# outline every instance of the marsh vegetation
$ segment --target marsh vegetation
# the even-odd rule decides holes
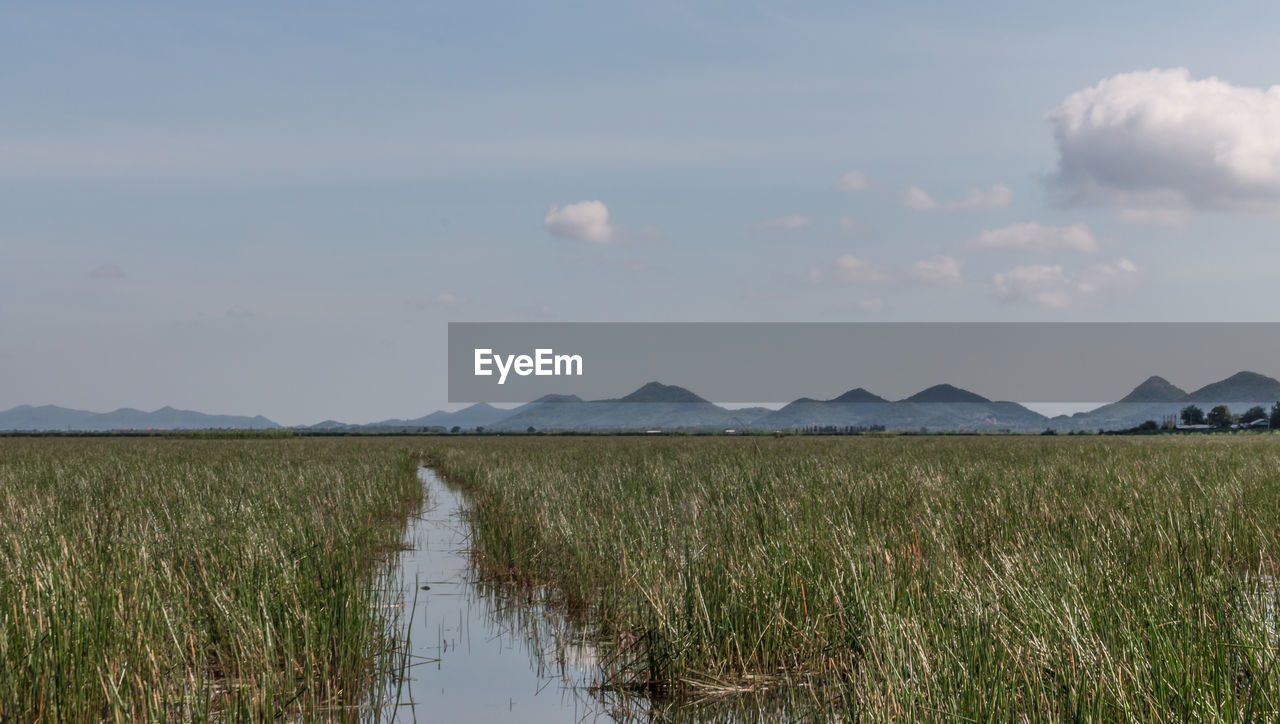
[[[771,690],[786,693],[790,711],[905,720],[1245,720],[1275,717],[1278,706],[1275,573],[1280,529],[1280,446],[1265,438],[959,438],[605,439],[465,441],[433,446],[434,464],[470,495],[477,553],[491,576],[554,583],[568,611],[591,623],[610,649],[604,686],[668,697],[699,699]]]
[[[425,461],[463,494],[480,585],[564,617],[593,643],[598,667],[588,682],[614,713],[682,719],[832,716],[878,720],[1266,720],[1280,710],[1275,580],[1280,531],[1280,444],[1265,435],[1212,437],[442,438],[205,441],[201,440],[0,440],[0,719],[377,718],[369,697],[403,676],[402,616],[387,575],[408,518],[423,502],[416,466]]]
[[[421,500],[415,461],[406,451],[350,441],[255,440],[251,441],[7,439],[0,442],[0,720],[27,721],[266,719],[291,712],[327,718],[356,718],[372,678],[395,664],[395,616],[383,604],[378,572],[399,541],[405,517]]]

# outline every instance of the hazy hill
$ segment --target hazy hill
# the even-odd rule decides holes
[[[0,413],[0,430],[61,431],[104,431],[130,429],[263,429],[279,428],[278,424],[262,416],[212,415],[195,411],[181,410],[167,406],[150,412],[129,408],[121,408],[111,412],[101,413],[50,406],[37,407],[22,405]]]
[[[1162,421],[1193,402],[1203,408],[1226,403],[1237,413],[1252,405],[1269,406],[1280,399],[1280,381],[1255,372],[1243,371],[1188,393],[1159,376],[1151,376],[1118,401],[1076,415],[1047,418],[1015,402],[995,401],[949,384],[937,384],[899,401],[890,401],[859,386],[827,401],[801,397],[776,411],[761,407],[731,410],[719,406],[682,387],[652,381],[621,398],[585,401],[574,395],[549,395],[507,411],[482,402],[454,412],[437,411],[411,420],[388,420],[368,425],[350,425],[329,419],[306,428],[316,430],[445,428],[509,430],[553,430],[797,429],[811,427],[866,427],[878,425],[893,429],[1036,431],[1049,427],[1062,430],[1127,429],[1148,420]],[[102,431],[136,429],[266,429],[280,427],[263,416],[214,415],[166,407],[149,412],[125,407],[105,414],[53,406],[22,405],[0,413],[0,430],[39,431]]]
[[[756,418],[756,413],[732,411],[720,407],[681,387],[650,382],[622,398],[590,401],[583,401],[576,397],[549,396],[517,408],[513,414],[495,423],[493,430],[524,430],[532,427],[538,430],[685,429],[720,429],[744,427]]]
[[[975,393],[946,384],[939,384],[921,391],[901,401],[891,402],[862,388],[857,388],[831,400],[798,399],[760,420],[759,426],[777,429],[798,429],[808,427],[865,427],[880,425],[890,429],[970,430],[1043,430],[1048,424],[1047,418],[1016,403],[991,401]]]
[[[1153,403],[1180,402],[1185,400],[1189,397],[1186,392],[1162,377],[1156,376],[1151,376],[1118,401],[1118,403]]]
[[[1177,418],[1183,408],[1193,403],[1207,411],[1212,405],[1229,404],[1234,412],[1243,412],[1248,406],[1259,405],[1268,409],[1271,404],[1280,400],[1280,381],[1257,373],[1245,371],[1237,373],[1223,380],[1206,385],[1188,394],[1159,376],[1149,378],[1120,400],[1083,413],[1078,413],[1069,417],[1062,416],[1052,419],[1052,427],[1061,430],[1109,430],[1130,428],[1149,420],[1160,422],[1171,416]]]
[[[987,403],[992,401],[975,393],[955,387],[949,384],[938,384],[921,391],[903,400],[903,402],[926,403]]]
[[[618,400],[619,402],[634,403],[709,403],[703,398],[684,388],[673,385],[667,385],[657,382],[649,382],[631,393]]]
[[[1186,398],[1193,402],[1210,404],[1250,402],[1271,402],[1280,401],[1280,381],[1254,372],[1241,371],[1223,380],[1206,385],[1190,393]]]

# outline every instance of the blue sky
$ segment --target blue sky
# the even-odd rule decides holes
[[[445,325],[449,321],[1273,320],[1280,184],[1280,100],[1275,3],[1238,3],[1224,9],[1189,3],[988,3],[978,10],[940,2],[853,7],[840,3],[664,3],[269,4],[228,2],[204,9],[165,3],[8,4],[0,10],[0,323],[0,406],[50,403],[98,410],[169,405],[222,413],[263,414],[285,424],[413,417],[445,405]]]

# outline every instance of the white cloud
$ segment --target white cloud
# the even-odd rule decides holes
[[[226,316],[233,319],[248,319],[257,316],[255,312],[237,303],[226,310]]]
[[[865,298],[857,301],[856,306],[862,310],[878,310],[883,308],[884,302],[882,298],[878,297],[873,297],[869,298]]]
[[[1012,201],[1013,194],[1010,188],[1001,184],[997,184],[984,191],[976,187],[970,189],[963,199],[949,202],[944,206],[948,210],[983,209],[997,208],[1009,205]]]
[[[850,235],[855,235],[861,231],[861,225],[855,217],[851,215],[845,215],[840,218],[839,226],[841,234]]]
[[[613,241],[615,232],[609,220],[609,211],[602,201],[582,201],[561,207],[553,204],[544,215],[543,225],[553,236],[580,241],[598,243],[609,243]]]
[[[886,281],[887,275],[875,265],[868,261],[851,254],[844,254],[837,258],[835,266],[838,277],[850,281],[865,283],[877,283]]]
[[[1048,183],[1058,202],[1070,205],[1103,205],[1132,210],[1222,209],[1280,211],[1280,85],[1265,89],[1234,86],[1215,77],[1194,81],[1186,68],[1134,72],[1117,75],[1072,95],[1045,116],[1053,128],[1059,155],[1059,167]]]
[[[945,256],[937,256],[929,259],[921,260],[914,263],[909,267],[907,274],[909,278],[926,283],[942,285],[955,283],[961,281],[961,263],[956,259]]]
[[[1095,252],[1098,248],[1097,241],[1087,226],[1082,224],[1061,227],[1045,226],[1035,222],[1022,222],[991,230],[985,230],[979,235],[974,243],[978,248],[1041,252],[1060,251]]]
[[[988,209],[1006,206],[1012,202],[1013,194],[1010,188],[1001,184],[996,184],[985,190],[975,187],[971,188],[962,199],[940,202],[918,186],[912,186],[903,194],[902,203],[909,208],[919,211],[959,211],[975,209]]]
[[[790,231],[806,229],[811,227],[813,223],[813,216],[805,214],[792,214],[786,216],[764,220],[757,222],[755,226],[757,230],[779,230]]]
[[[909,208],[920,211],[934,210],[939,207],[936,200],[926,192],[916,186],[912,186],[903,194],[902,201],[903,205]]]
[[[91,269],[88,274],[89,278],[100,279],[115,279],[124,278],[125,274],[116,264],[104,264]]]
[[[852,170],[843,174],[834,184],[834,188],[841,191],[858,191],[867,189],[869,186],[869,177],[865,172],[858,170]]]
[[[1130,287],[1137,281],[1141,269],[1125,258],[1110,264],[1099,264],[1084,270],[1074,278],[1068,277],[1060,265],[1033,265],[1017,267],[1007,272],[995,274],[992,279],[993,285],[1000,296],[1013,301],[1021,301],[1058,309],[1074,307],[1096,302],[1110,292]]]

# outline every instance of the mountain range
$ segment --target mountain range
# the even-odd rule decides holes
[[[865,427],[971,431],[1013,431],[1121,429],[1177,415],[1188,403],[1203,407],[1228,403],[1236,413],[1254,405],[1269,406],[1280,399],[1280,381],[1254,372],[1243,371],[1188,393],[1162,377],[1152,376],[1116,402],[1069,416],[1047,417],[1015,402],[990,400],[975,393],[947,384],[935,385],[895,402],[859,387],[828,400],[800,398],[776,410],[760,407],[727,410],[682,387],[652,381],[621,398],[587,401],[573,395],[548,395],[512,409],[501,409],[482,402],[454,412],[438,411],[414,419],[391,419],[357,426],[330,419],[301,429],[315,431],[377,431],[462,430],[528,431],[650,430],[796,429]],[[125,408],[104,414],[52,406],[33,407],[25,404],[0,413],[0,430],[104,431],[126,429],[267,429],[281,427],[267,418],[208,414],[165,407],[151,412]]]
[[[111,412],[98,413],[49,405],[41,406],[21,405],[0,413],[0,430],[49,431],[173,430],[182,429],[273,429],[281,426],[264,416],[212,415],[195,411],[181,410],[166,406],[149,412],[131,408],[121,408]]]

